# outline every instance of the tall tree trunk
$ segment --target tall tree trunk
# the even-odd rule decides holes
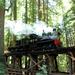
[[[41,20],[41,16],[40,5],[40,0],[38,0],[38,19]]]
[[[17,0],[14,0],[14,3],[13,10],[14,8],[13,13],[14,20],[17,20]]]
[[[25,23],[27,23],[28,17],[27,10],[28,12],[27,8],[27,4],[28,4],[27,0],[25,0]]]
[[[35,0],[32,0],[32,13],[33,11],[32,16],[32,22],[36,21],[35,20],[35,11],[34,6],[35,8],[34,4],[35,6]]]
[[[45,21],[45,1],[43,0],[43,21]]]
[[[4,36],[4,2],[5,4],[4,0],[0,0],[0,75],[7,75],[5,74],[6,70],[5,72],[6,68],[4,58],[3,54],[4,46],[4,38],[3,40]]]
[[[48,0],[47,1],[47,10],[46,14],[47,12],[47,17],[46,22],[48,25]]]

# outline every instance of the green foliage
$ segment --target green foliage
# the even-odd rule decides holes
[[[74,36],[73,35],[75,34],[73,32],[74,32],[74,30],[72,30],[75,26],[73,24],[75,22],[75,4],[74,1],[72,0],[72,5],[71,8],[67,12],[63,14],[63,25],[64,25],[64,29],[63,29],[64,33],[63,34],[65,33],[65,41],[66,41],[66,46],[69,46],[69,40],[71,44],[73,41],[70,41],[70,40],[73,40],[74,39]],[[69,36],[72,36],[72,37],[69,37]],[[72,35],[73,34],[73,35]]]
[[[66,54],[60,54],[60,56],[59,54],[57,58],[58,66],[59,71],[63,72],[67,72],[68,71],[69,63],[69,59]]]
[[[4,2],[5,4],[4,0],[0,0],[0,9],[4,8]]]
[[[15,42],[14,41],[15,37],[12,32],[11,32],[9,28],[5,28],[4,33],[4,40],[5,50],[10,46],[14,46]]]

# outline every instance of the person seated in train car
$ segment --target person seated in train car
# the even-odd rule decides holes
[[[56,39],[60,39],[61,32],[60,34],[60,32],[55,29],[57,28],[53,28],[52,36],[54,36],[51,38]]]
[[[53,28],[53,32],[51,33],[52,32],[45,33],[44,29],[43,31],[42,36],[43,39],[55,39],[59,38],[59,32],[57,32],[56,28]]]
[[[51,32],[45,33],[44,29],[42,35],[42,39],[51,39]]]
[[[47,35],[43,29],[42,38],[43,39],[47,39]]]
[[[46,34],[44,30],[43,31],[42,36],[46,36]]]
[[[61,46],[60,36],[60,32],[57,31],[56,28],[53,28],[53,30],[51,38],[52,39],[54,40],[54,44],[57,46]]]
[[[51,39],[57,39],[58,37],[58,31],[57,33],[56,28],[53,28],[53,32],[51,33],[52,35],[51,34]]]

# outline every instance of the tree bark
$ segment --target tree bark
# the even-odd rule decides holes
[[[27,12],[28,12],[27,8],[27,4],[28,4],[27,0],[25,0],[26,4],[25,2],[25,22],[26,24],[28,20],[28,16]]]
[[[13,16],[14,20],[17,20],[17,0],[14,0],[14,3],[13,10],[14,8],[13,12]]]
[[[6,75],[5,71],[6,73],[6,70],[5,62],[3,54],[4,48],[4,13],[5,15],[4,10],[4,0],[0,0],[3,2],[3,6],[1,7],[0,8],[0,75]]]

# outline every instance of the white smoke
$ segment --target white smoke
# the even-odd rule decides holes
[[[20,35],[24,34],[27,35],[33,33],[41,36],[43,32],[43,29],[45,33],[52,32],[52,28],[50,27],[48,27],[48,26],[45,22],[37,20],[34,24],[33,22],[33,25],[24,23],[20,20],[12,21],[7,20],[6,22],[5,20],[5,28],[8,27],[12,33],[16,35]]]

